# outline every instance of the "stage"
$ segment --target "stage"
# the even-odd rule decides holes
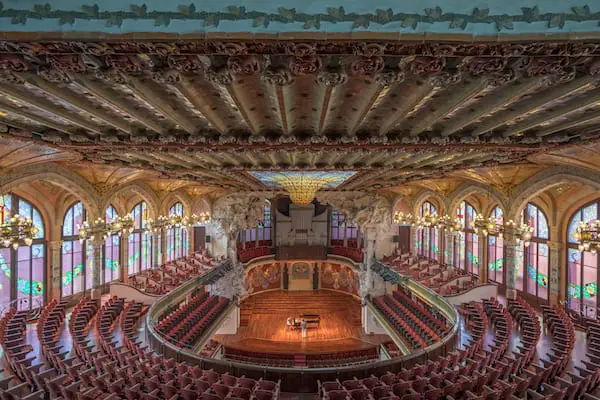
[[[227,347],[258,352],[308,354],[330,352],[342,352],[370,348],[390,340],[388,335],[366,335],[361,326],[361,316],[360,301],[350,295],[330,290],[288,292],[277,290],[254,295],[242,302],[240,307],[241,325],[236,335],[216,335],[212,338]],[[317,314],[321,317],[319,327],[311,325],[307,332],[307,338],[302,338],[301,329],[291,330],[286,328],[287,317],[294,317],[302,314]]]

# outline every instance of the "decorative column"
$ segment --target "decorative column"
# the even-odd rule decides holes
[[[549,290],[549,303],[551,306],[559,304],[560,298],[560,283],[562,279],[560,266],[562,243],[553,241],[554,242],[548,242],[547,244],[549,248]]]
[[[158,255],[159,255],[157,250],[152,253],[152,267],[157,269],[160,265],[160,261]],[[158,244],[159,246],[158,239],[158,234],[153,234],[152,239],[152,246],[154,249],[158,249]]]
[[[444,230],[444,239],[445,243],[444,252],[444,261],[449,267],[453,267],[453,262],[454,262],[453,258],[454,244],[454,234],[448,230]]]
[[[120,237],[120,282],[127,282],[129,268],[128,261],[129,254],[128,239],[129,235],[125,234]]]
[[[488,280],[488,270],[486,262],[485,263],[486,257],[486,250],[487,236],[479,235],[478,238],[478,259],[479,279],[479,283],[486,283]]]
[[[101,276],[104,269],[102,263],[102,249],[104,244],[104,240],[100,238],[93,239],[90,244],[92,248],[92,276],[91,299],[100,299],[102,294],[101,285]]]
[[[506,277],[506,295],[507,299],[514,299],[517,297],[516,284],[516,273],[517,261],[518,259],[517,254],[519,247],[515,238],[505,238],[504,266]]]
[[[161,254],[160,265],[162,265],[166,264],[167,260],[167,239],[166,230],[161,230],[161,239],[160,243],[161,247]]]
[[[412,225],[410,227],[410,242],[411,240],[410,247],[410,251],[412,256],[414,256],[418,254],[417,240],[417,234],[418,230],[416,226]]]
[[[347,247],[348,244],[347,241],[346,223],[344,221],[343,228],[343,247]]]
[[[52,299],[60,299],[61,295],[61,253],[63,241],[52,241],[47,244],[49,244],[50,254],[49,253],[51,273],[50,274],[51,278],[50,295],[51,298],[47,299],[48,301]]]

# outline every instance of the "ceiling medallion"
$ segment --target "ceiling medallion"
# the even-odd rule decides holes
[[[251,171],[250,174],[267,186],[271,188],[283,188],[288,192],[293,203],[300,205],[307,205],[311,203],[315,197],[316,192],[323,188],[334,188],[340,185],[356,174],[356,171],[277,171],[268,171],[264,172],[258,171]]]

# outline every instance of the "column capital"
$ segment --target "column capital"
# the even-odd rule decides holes
[[[559,250],[562,248],[563,244],[562,242],[556,241],[549,241],[545,244],[547,244],[550,250]]]

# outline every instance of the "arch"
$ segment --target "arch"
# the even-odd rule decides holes
[[[448,213],[453,213],[458,207],[460,203],[470,195],[478,192],[483,194],[491,199],[493,203],[500,205],[503,210],[507,210],[508,199],[505,195],[493,187],[479,183],[469,182],[465,182],[458,187],[447,199],[447,207]],[[484,212],[484,210],[478,210],[478,212]]]
[[[166,230],[166,259],[168,263],[188,255],[188,228],[184,226],[178,227],[174,226]],[[171,205],[166,215],[177,215],[184,216],[190,213],[180,201],[177,201]]]
[[[413,215],[419,215],[420,210],[421,206],[425,201],[429,201],[434,200],[432,203],[437,207],[437,211],[439,215],[443,215],[448,210],[446,207],[446,201],[437,193],[429,189],[425,189],[420,191],[414,201],[412,211]]]
[[[114,199],[127,191],[131,191],[140,196],[142,200],[146,202],[149,212],[151,217],[155,218],[160,215],[160,206],[161,202],[156,194],[149,185],[141,181],[137,180],[137,181],[126,183],[122,185],[114,187],[103,195],[100,201],[101,209],[104,210],[109,204],[113,203]],[[131,210],[127,210],[129,213]]]
[[[41,164],[20,169],[16,171],[9,172],[0,176],[0,186],[4,192],[8,192],[24,184],[42,180],[48,181],[68,191],[83,202],[90,215],[91,218],[96,218],[101,215],[101,210],[104,210],[99,205],[99,193],[89,182],[79,175],[55,164]]]
[[[391,203],[391,214],[393,215],[396,211],[398,207],[402,208],[401,212],[407,213],[411,213],[413,207],[411,202],[409,198],[402,196],[398,196],[394,198],[394,199]]]
[[[179,202],[183,205],[184,211],[184,216],[189,216],[193,214],[192,209],[192,201],[189,195],[182,190],[176,190],[178,191],[171,192],[164,197],[161,202],[160,208],[162,215],[169,215],[169,210],[175,203]]]
[[[551,168],[540,172],[529,178],[514,189],[510,209],[509,207],[508,218],[517,221],[520,215],[520,212],[528,201],[540,193],[550,188],[561,184],[577,182],[584,186],[588,186],[600,191],[600,175],[594,173],[590,171],[578,168],[560,166]]]

